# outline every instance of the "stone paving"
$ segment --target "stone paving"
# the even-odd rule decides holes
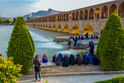
[[[47,79],[48,83],[93,83],[97,81],[106,80],[107,80],[113,77],[113,76],[124,75],[124,74],[107,74],[105,75],[83,75],[69,76],[64,76],[50,77],[44,77],[42,82],[36,82],[39,83],[44,83]],[[35,81],[34,76],[23,76],[25,77],[21,77],[20,79],[21,80],[17,82],[19,83],[35,83]]]

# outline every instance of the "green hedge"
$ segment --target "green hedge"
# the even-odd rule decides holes
[[[109,80],[99,81],[94,83],[124,83],[124,76],[117,76],[119,77],[115,77]]]
[[[123,70],[124,68],[124,29],[122,24],[121,19],[115,11],[114,13],[112,13],[109,17],[107,22],[105,26],[105,28],[100,37],[100,39],[97,46],[97,53],[95,54],[100,55],[101,64],[102,68],[102,70],[106,71],[110,71]]]
[[[8,47],[7,54],[8,57],[13,57],[14,59],[14,63],[16,64],[20,64],[24,67],[22,67],[22,72],[23,74],[28,73],[30,68],[32,65],[32,60],[34,57],[34,53],[35,49],[34,42],[27,28],[26,29],[26,24],[24,18],[22,17],[18,17],[16,20],[14,28],[12,32]]]

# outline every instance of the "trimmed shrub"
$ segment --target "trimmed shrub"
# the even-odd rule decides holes
[[[97,50],[97,55],[100,55],[101,64],[102,68],[102,70],[107,71],[109,71],[114,70],[112,71],[119,70],[123,70],[124,68],[124,29],[120,18],[116,12],[115,12],[111,14],[108,19],[107,24],[106,22],[105,28],[100,37],[100,39],[98,43]]]
[[[13,60],[12,62],[13,58],[12,57],[8,58],[5,60],[3,60],[5,59],[1,57],[0,60],[0,83],[16,83],[18,78],[23,75],[20,74],[21,68],[23,66],[19,65],[14,65]]]
[[[99,81],[94,83],[124,83],[124,76],[117,76],[109,80]]]
[[[14,28],[12,32],[8,47],[7,53],[7,57],[12,57],[15,59],[13,60],[15,64],[19,64],[23,65],[22,69],[22,73],[24,73],[24,74],[29,72],[29,70],[32,65],[32,60],[34,56],[34,53],[35,49],[33,40],[29,32],[28,33],[28,29],[24,26],[26,26],[25,21],[23,17],[18,17],[16,20]]]

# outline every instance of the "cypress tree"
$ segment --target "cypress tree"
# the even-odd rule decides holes
[[[102,70],[107,71],[111,71],[111,70],[115,71],[116,70],[120,70],[124,69],[124,29],[122,24],[121,19],[115,11],[114,13],[112,13],[109,17],[107,22],[105,26],[105,28],[100,37],[100,39],[98,43],[97,50],[97,55],[100,55]]]
[[[18,64],[23,65],[22,69],[22,73],[28,73],[29,70],[32,65],[32,60],[34,56],[34,53],[35,49],[33,40],[29,32],[28,31],[27,27],[26,29],[26,24],[24,18],[22,17],[18,17],[16,20],[14,28],[12,32],[10,40],[8,46],[7,53],[7,57],[11,57],[15,58],[13,60],[15,64]]]

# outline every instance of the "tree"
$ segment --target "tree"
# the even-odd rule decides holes
[[[18,17],[16,20],[14,28],[12,32],[8,47],[7,53],[7,57],[11,57],[15,58],[13,60],[15,64],[18,64],[23,65],[22,69],[22,73],[25,73],[23,74],[27,73],[32,65],[32,60],[34,56],[35,47],[34,46],[33,40],[29,32],[28,33],[28,29],[25,27],[26,25],[25,21],[23,17]]]
[[[111,70],[109,71],[114,70],[120,70],[124,69],[124,29],[120,18],[116,12],[112,13],[109,17],[107,22],[105,26],[105,28],[100,37],[100,39],[98,43],[97,50],[97,55],[100,55],[102,70],[108,71]]]

